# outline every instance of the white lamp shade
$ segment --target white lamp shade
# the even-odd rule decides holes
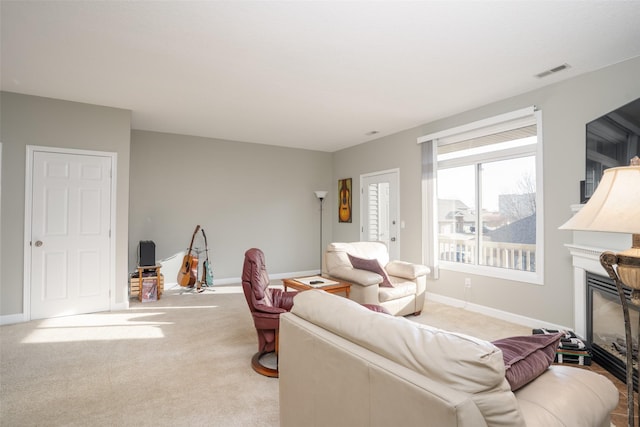
[[[606,169],[600,182],[594,193],[587,203],[568,221],[559,229],[610,232],[615,232],[635,234],[640,234],[640,166],[629,166]]]
[[[317,190],[319,191],[315,191],[315,193],[316,197],[320,199],[324,199],[326,196],[328,192],[329,191],[323,191]]]

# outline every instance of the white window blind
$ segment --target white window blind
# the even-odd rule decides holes
[[[536,124],[535,106],[525,108],[484,119],[456,127],[426,135],[417,139],[418,144],[430,141],[436,141],[438,146],[442,146],[462,141],[475,139],[494,134],[511,131],[515,129],[522,128]]]

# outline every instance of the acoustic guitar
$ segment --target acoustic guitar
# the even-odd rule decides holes
[[[191,242],[187,254],[184,256],[182,266],[178,273],[177,280],[178,284],[183,287],[191,287],[195,284],[197,279],[198,266],[198,258],[192,255],[193,242],[197,233],[200,229],[200,225],[197,225],[194,232],[192,236]]]
[[[350,222],[351,218],[350,195],[350,191],[346,184],[346,180],[342,180],[341,187],[339,194],[340,199],[339,210],[339,216],[340,222]]]

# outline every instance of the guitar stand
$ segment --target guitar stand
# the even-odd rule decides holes
[[[187,294],[199,293],[203,293],[204,289],[196,284],[196,285],[185,287],[181,287],[180,295]]]
[[[197,287],[196,291],[199,293],[202,293],[206,291],[211,292],[215,292],[215,289],[210,285],[205,282],[207,281],[198,281],[197,283]]]
[[[204,292],[203,285],[203,281],[196,279],[196,280],[195,284],[190,286],[184,287],[185,291],[180,293],[190,292],[189,293],[195,291],[196,293],[200,293]],[[197,254],[197,259],[201,258],[199,257],[200,253],[204,252],[206,250],[196,247],[195,247],[191,250]],[[202,265],[198,265],[197,268],[199,269]],[[198,277],[197,270],[196,272],[196,277]],[[208,286],[205,282],[204,286]]]
[[[198,256],[194,257],[196,265],[195,272],[195,283],[192,285],[182,287],[180,294],[196,292],[197,293],[203,293],[206,288],[212,287],[212,284],[207,283],[207,280],[213,281],[213,275],[210,271],[210,267],[208,255],[208,248],[206,235],[203,229],[198,225],[195,230],[189,248],[188,253],[193,252]],[[197,231],[201,231],[204,239],[205,246],[204,248],[192,247]],[[206,257],[203,263],[198,265],[198,260],[202,252],[206,252]],[[198,269],[202,269],[201,279],[198,281]]]
[[[211,292],[214,292],[214,288],[204,282],[198,280],[194,285],[185,287],[180,287],[181,289],[180,295],[187,293],[203,293],[207,290]],[[206,288],[210,288],[211,289],[204,289]]]

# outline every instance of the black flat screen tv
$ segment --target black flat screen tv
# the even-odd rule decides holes
[[[640,156],[640,98],[622,106],[597,119],[586,124],[586,168],[585,179],[581,196],[581,203],[588,201],[600,181],[604,170],[608,168],[629,165],[629,161],[635,156]]]

